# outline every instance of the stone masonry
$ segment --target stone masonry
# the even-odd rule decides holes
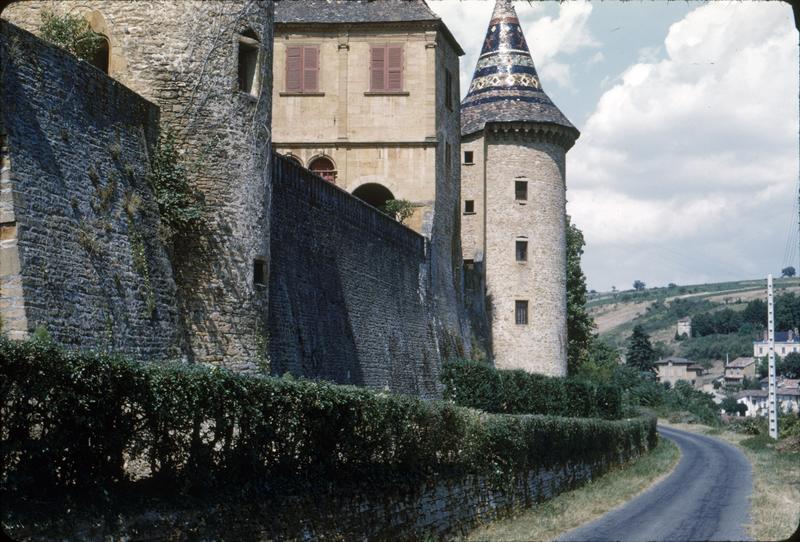
[[[43,8],[83,15],[97,32],[104,33],[110,44],[110,76],[159,106],[161,114],[161,129],[173,131],[193,186],[204,195],[207,210],[205,231],[179,240],[174,247],[174,272],[190,359],[242,369],[254,368],[254,362],[266,355],[267,290],[254,284],[255,261],[269,262],[270,149],[271,105],[272,1],[264,0],[171,1],[130,2],[126,0],[66,0],[57,2],[37,1],[13,3],[2,12],[4,18],[36,34]],[[240,88],[237,68],[243,46],[257,51],[257,65],[253,87],[246,92]]]
[[[157,141],[159,109],[88,64],[1,20],[0,57],[2,68],[2,170],[0,183],[0,315],[3,331],[13,338],[23,338],[39,326],[46,328],[53,338],[65,344],[126,353],[138,359],[180,357],[180,339],[175,287],[170,263],[157,235],[159,218],[154,196],[146,180],[148,156]]]

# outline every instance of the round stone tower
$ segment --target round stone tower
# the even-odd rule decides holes
[[[105,59],[101,66],[112,78],[159,106],[161,134],[171,131],[190,184],[202,194],[205,202],[204,225],[201,230],[175,239],[172,260],[189,357],[197,361],[213,363],[239,369],[254,367],[266,354],[267,287],[269,272],[269,240],[273,2],[269,0],[154,0],[146,2],[123,0],[14,1],[3,10],[3,18],[37,35],[46,9],[85,17],[94,31],[105,36]]]
[[[462,201],[465,258],[482,264],[485,275],[487,309],[491,325],[491,345],[496,367],[506,369],[518,369],[550,375],[565,375],[567,366],[566,306],[565,155],[580,134],[543,91],[532,58],[511,0],[497,0],[468,93],[462,103]]]

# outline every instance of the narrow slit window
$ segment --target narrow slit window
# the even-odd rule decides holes
[[[465,290],[469,292],[474,292],[477,288],[477,283],[475,273],[475,267],[474,260],[470,259],[464,259],[463,262],[464,282]]]
[[[516,261],[521,262],[526,262],[528,258],[527,253],[528,255],[528,242],[523,240],[516,240]]]
[[[521,325],[528,325],[528,300],[515,300],[515,320],[516,324]]]
[[[260,90],[259,58],[260,44],[253,31],[247,31],[239,36],[238,69],[238,82],[239,90],[253,96],[257,96]]]
[[[474,164],[474,151],[465,151],[464,154],[464,164]]]
[[[266,261],[260,258],[256,258],[253,263],[253,278],[254,286],[259,287],[267,287],[267,276]]]
[[[515,181],[515,199],[518,201],[527,201],[528,197],[528,185],[527,181]]]
[[[464,205],[464,213],[467,214],[472,214],[475,212],[474,207],[474,200],[465,200]]]
[[[452,89],[452,75],[449,70],[445,70],[445,104],[448,109],[452,110],[453,106]]]

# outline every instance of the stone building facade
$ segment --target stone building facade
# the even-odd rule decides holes
[[[460,237],[458,213],[460,171],[458,153],[460,139],[459,96],[459,58],[464,52],[439,17],[422,0],[365,2],[311,0],[276,2],[275,31],[273,144],[276,151],[315,171],[331,182],[379,209],[389,199],[411,200],[415,211],[405,224],[430,239],[431,273],[440,344],[446,356],[463,355],[469,351],[469,341],[462,341],[466,320],[462,317]]]
[[[65,0],[13,2],[2,13],[4,19],[35,34],[39,31],[43,10],[81,15],[107,40],[109,76],[159,107],[161,130],[173,132],[193,186],[203,194],[206,206],[205,227],[199,234],[183,237],[172,247],[175,281],[189,359],[246,369],[266,352],[265,340],[268,299],[266,283],[269,272],[270,149],[273,4],[270,0],[155,1],[144,3],[121,0]]]
[[[479,267],[485,275],[485,291],[474,292],[478,298],[485,296],[491,327],[491,345],[496,366],[505,369],[521,369],[551,375],[566,375],[566,321],[565,156],[580,134],[544,93],[511,0],[497,0],[469,91],[461,105],[462,159],[462,243],[466,267]]]

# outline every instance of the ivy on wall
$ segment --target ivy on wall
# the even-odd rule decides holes
[[[97,52],[104,40],[103,36],[93,31],[86,20],[78,16],[70,14],[57,14],[53,11],[48,9],[43,11],[41,16],[42,22],[39,29],[41,38],[67,51],[80,59],[90,61]]]

